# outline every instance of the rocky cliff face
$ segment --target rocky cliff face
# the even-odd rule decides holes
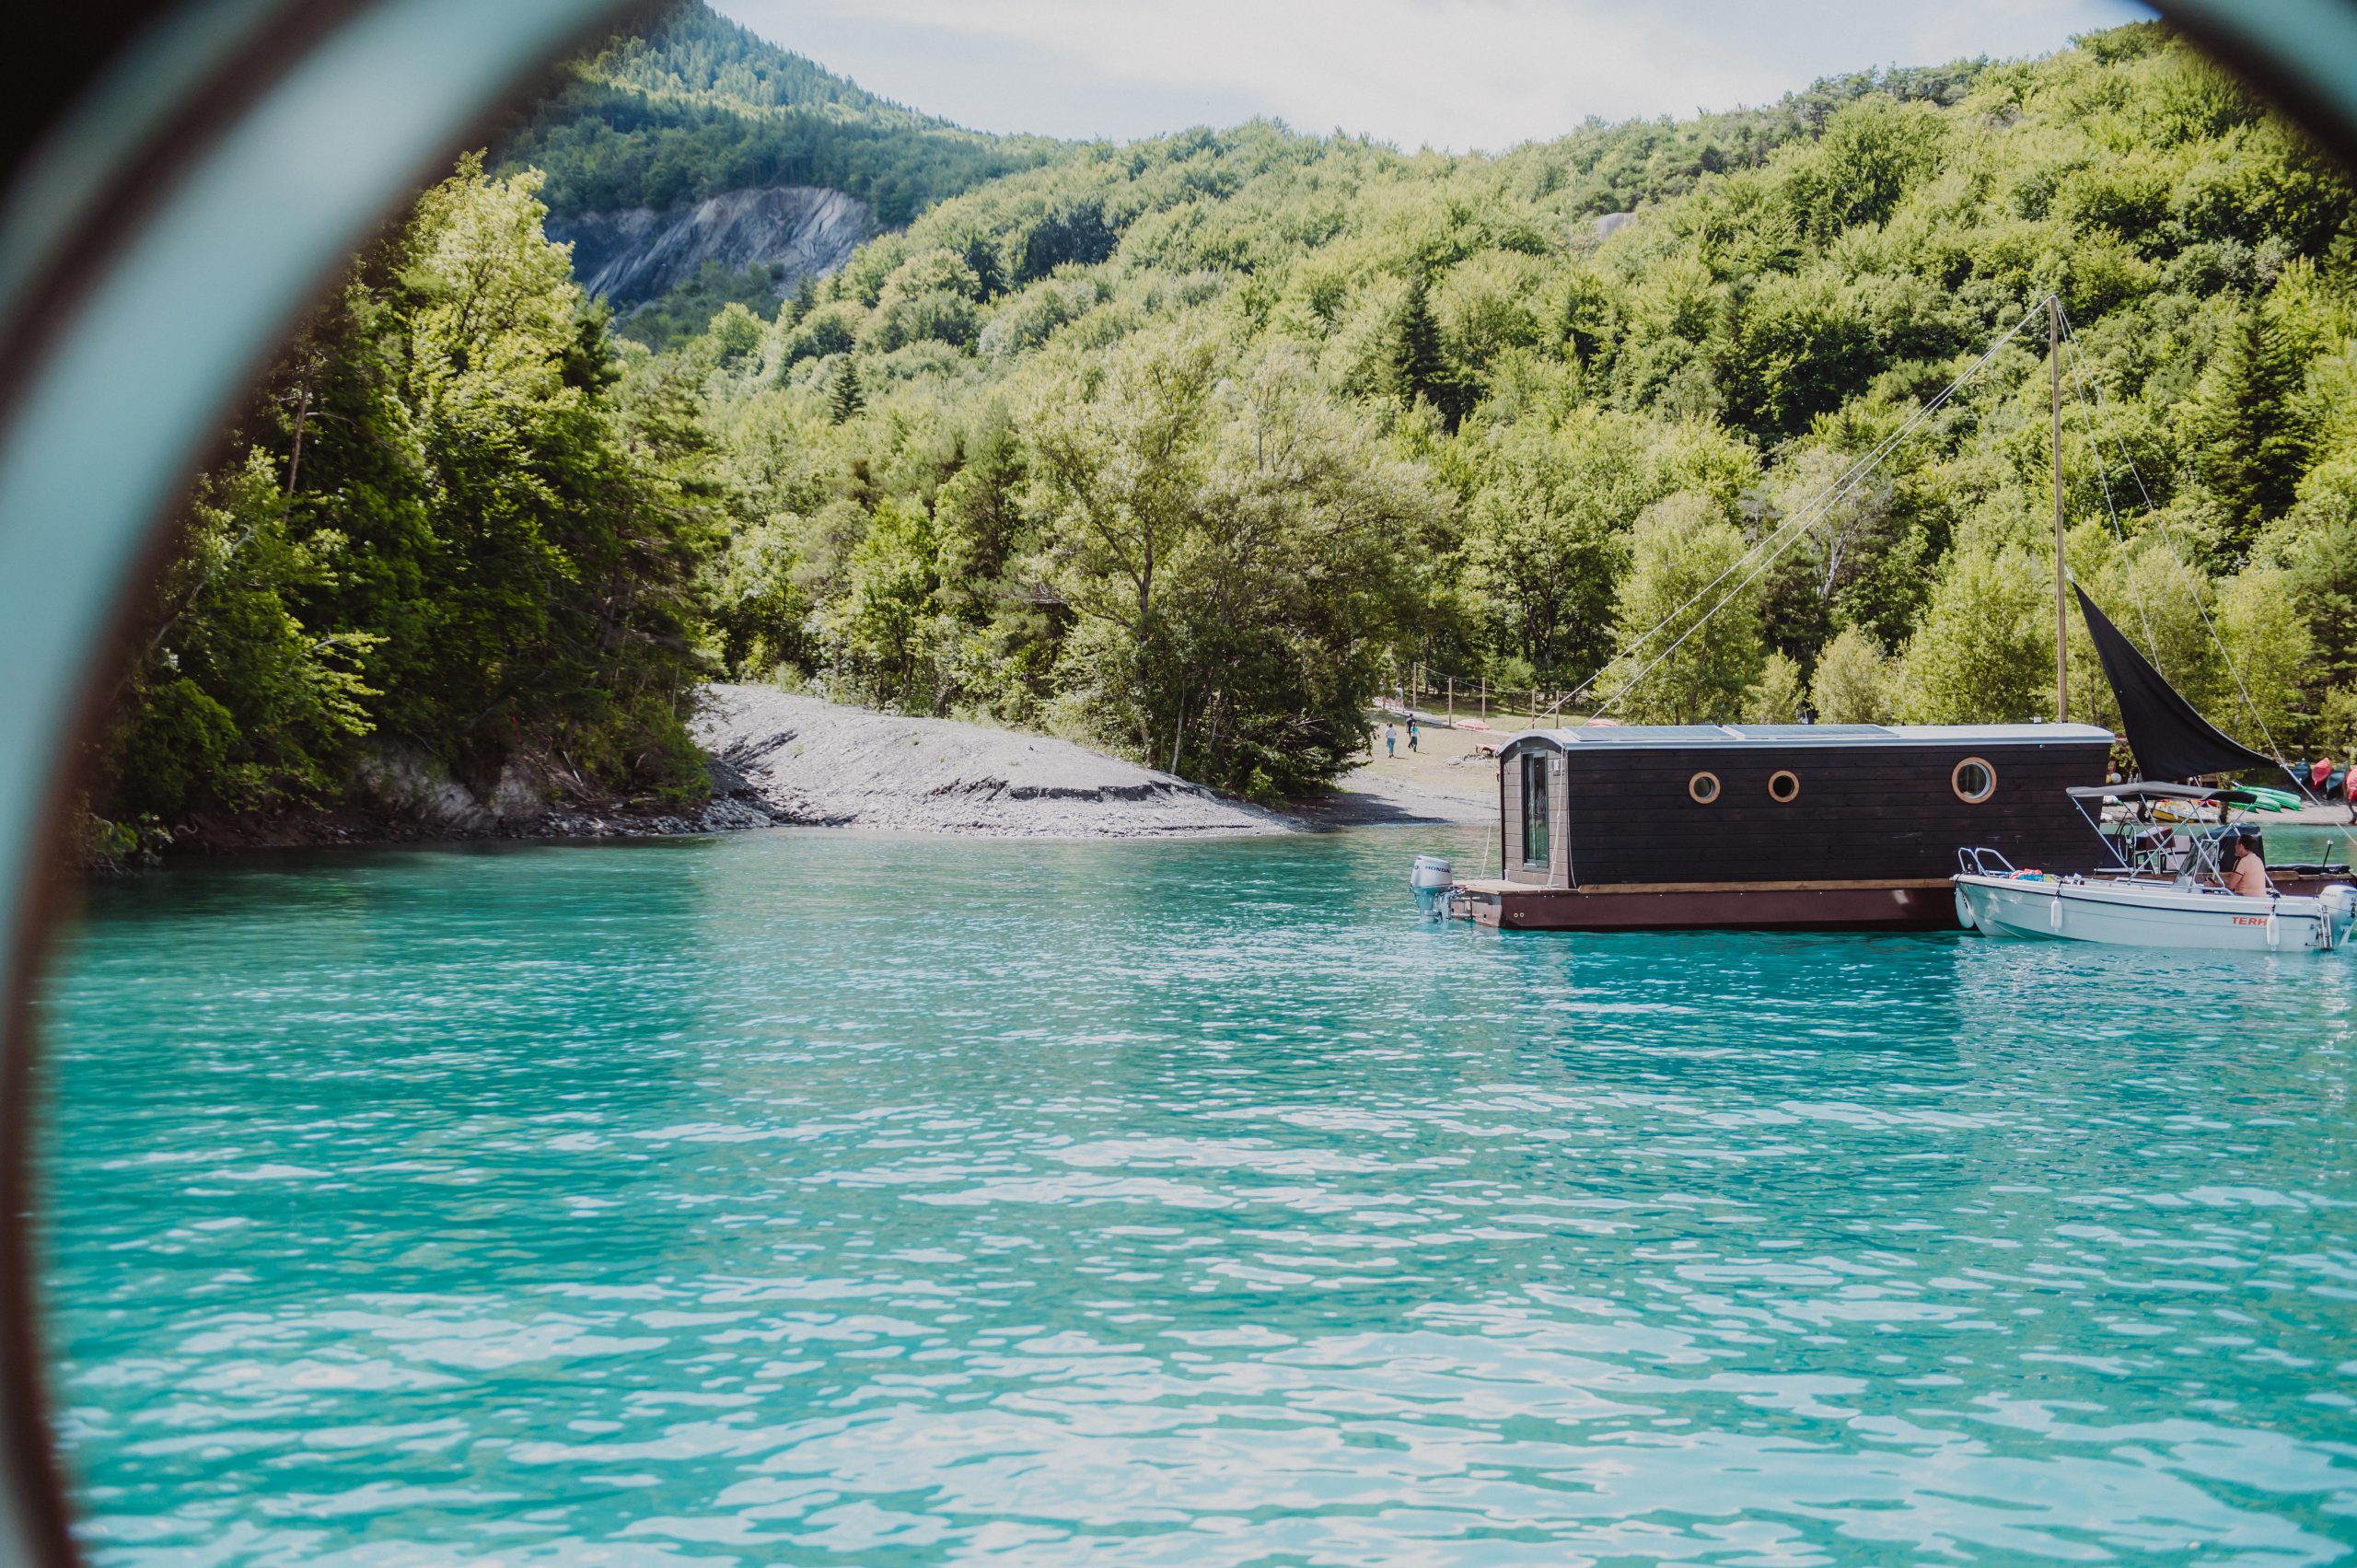
[[[874,230],[867,204],[841,192],[813,187],[782,186],[726,191],[691,207],[664,212],[645,208],[548,218],[549,237],[575,245],[575,273],[587,291],[624,307],[658,296],[699,273],[708,260],[734,272],[752,262],[780,263],[779,290],[788,293],[804,275],[823,275],[841,266]]]

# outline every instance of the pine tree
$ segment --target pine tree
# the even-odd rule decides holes
[[[815,274],[805,273],[784,308],[788,327],[798,325],[819,304],[819,297]]]
[[[1443,353],[1437,323],[1430,308],[1428,281],[1420,271],[1412,279],[1395,321],[1396,339],[1393,364],[1396,389],[1402,401],[1411,405],[1420,399],[1431,403],[1441,416],[1445,427],[1453,434],[1471,404],[1464,383],[1456,377]]]
[[[2286,334],[2253,307],[2229,331],[2204,372],[2192,406],[2193,467],[2227,513],[2226,531],[2217,542],[2227,558],[2242,558],[2261,525],[2290,506],[2309,453],[2312,433],[2300,405],[2305,372]]]
[[[838,424],[845,424],[863,409],[865,401],[854,364],[851,356],[846,354],[841,360],[831,386],[830,397],[830,410],[832,422]]]
[[[981,231],[968,236],[962,249],[963,259],[976,277],[980,299],[988,300],[1005,291],[1006,281],[997,248],[989,235]]]

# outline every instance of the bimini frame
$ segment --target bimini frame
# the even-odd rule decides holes
[[[2142,781],[2099,786],[2075,786],[2065,791],[2077,811],[2086,819],[2117,862],[2118,869],[2129,875],[2164,874],[2182,884],[2204,877],[2223,885],[2225,874],[2218,854],[2227,835],[2220,831],[2187,831],[2187,860],[2181,866],[2154,859],[2168,853],[2164,849],[2139,849],[2132,856],[2103,828],[2103,807],[2112,801],[2135,805],[2139,825],[2151,825],[2153,804],[2164,801],[2220,807],[2220,830],[2227,826],[2226,814],[2233,807],[2256,805],[2258,796],[2232,787],[2210,787]],[[2209,825],[2195,822],[2170,825],[2174,828],[2199,829]]]

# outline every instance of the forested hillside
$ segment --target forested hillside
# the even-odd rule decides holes
[[[394,740],[481,780],[524,754],[620,789],[693,788],[677,714],[698,675],[779,676],[871,704],[1040,726],[1256,796],[1314,788],[1364,749],[1364,699],[1408,664],[1563,693],[1623,718],[2025,719],[2051,707],[2050,503],[2044,329],[2033,323],[1929,419],[1916,412],[2055,291],[2079,331],[2065,448],[2073,572],[2225,728],[2283,749],[2357,744],[2357,250],[2347,180],[2224,75],[2150,24],[2105,32],[2049,59],[1845,78],[1756,111],[1579,131],[1493,157],[1444,157],[1260,125],[1070,149],[936,203],[779,305],[731,303],[675,353],[617,348],[541,238],[532,180],[464,170],[368,259],[271,381],[229,463],[200,488],[189,551],[167,582],[99,809],[115,819],[338,798],[363,752]],[[778,140],[683,141],[552,108],[520,138],[571,201],[648,199],[777,176],[792,139],[822,123],[888,138],[962,135],[798,76],[743,77],[691,11],[671,34],[603,53],[567,94],[624,90],[659,114],[697,115],[709,93],[780,110]],[[2109,716],[2090,649],[2073,645],[2080,716]],[[1699,632],[1694,598],[1715,579],[1735,592]]]
[[[1788,716],[1806,701],[1826,718],[2020,719],[2051,709],[2050,521],[2043,329],[2015,340],[1864,483],[1816,516],[1813,499],[2054,289],[2070,309],[2107,424],[2073,422],[2066,446],[2073,570],[2223,724],[2256,741],[2346,746],[2357,723],[2357,436],[2350,192],[2343,178],[2230,80],[2153,24],[2108,31],[2051,59],[1830,84],[1773,110],[1674,126],[1597,127],[1492,157],[1446,157],[1255,125],[1085,152],[944,203],[768,322],[732,309],[690,349],[741,519],[717,578],[716,652],[740,672],[786,664],[868,702],[1053,725],[1233,787],[1295,789],[1327,775],[1360,744],[1359,700],[1400,662],[1561,691],[1603,674],[1591,699],[1631,719]],[[1794,546],[1658,668],[1606,660],[1794,518]],[[2107,716],[2089,651],[2078,689]],[[2117,428],[2099,466],[2087,432]]]
[[[781,184],[817,185],[845,192],[868,203],[882,225],[898,227],[933,203],[1009,170],[1038,164],[1058,145],[1044,138],[995,136],[970,132],[881,99],[800,56],[769,44],[696,2],[677,6],[646,29],[623,32],[566,69],[564,83],[502,137],[505,163],[538,168],[547,175],[543,199],[559,214],[636,206],[666,208],[736,188]]]
[[[471,782],[487,795],[501,783],[675,797],[704,791],[703,767],[682,726],[702,666],[698,574],[721,531],[703,469],[693,390],[661,366],[618,366],[604,322],[571,278],[564,251],[544,240],[535,174],[493,179],[471,158],[356,261],[260,389],[221,466],[197,483],[179,551],[157,587],[94,791],[94,851],[117,855],[193,817],[245,817],[366,797],[366,765],[392,762]]]

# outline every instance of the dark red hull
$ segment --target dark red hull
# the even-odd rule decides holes
[[[1944,878],[1880,882],[1667,884],[1625,884],[1563,889],[1484,882],[1469,886],[1463,894],[1477,923],[1504,929],[1603,931],[1696,929],[1918,930],[1956,929],[1953,886]]]

